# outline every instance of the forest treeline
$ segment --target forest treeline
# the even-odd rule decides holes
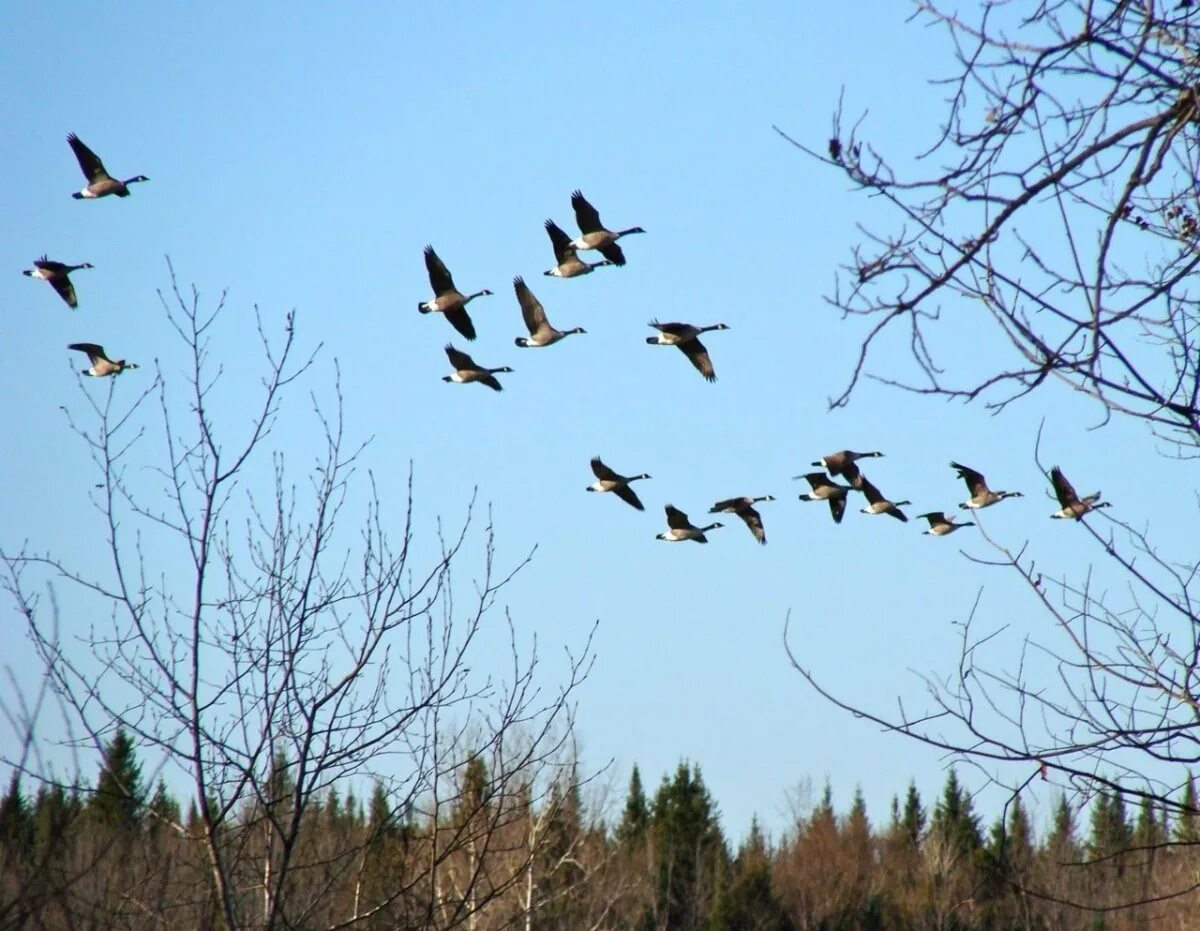
[[[830,787],[774,841],[752,822],[738,845],[731,846],[698,766],[683,762],[649,795],[635,766],[620,814],[589,810],[571,766],[556,786],[494,794],[485,763],[477,757],[457,775],[447,815],[434,825],[417,810],[394,810],[381,783],[365,799],[331,788],[314,797],[297,796],[286,758],[274,760],[270,797],[245,801],[225,820],[220,841],[238,867],[235,881],[247,915],[270,910],[266,889],[285,900],[277,903],[289,927],[604,929],[762,929],[1052,929],[1195,928],[1196,892],[1169,896],[1200,870],[1200,815],[1169,816],[1149,802],[1130,806],[1121,797],[1096,797],[1080,812],[1060,795],[1049,824],[1037,829],[1017,797],[987,826],[952,769],[938,795],[926,801],[913,783],[874,821],[858,791],[845,813],[836,812]],[[195,802],[184,811],[163,783],[146,784],[132,739],[120,730],[107,744],[94,786],[40,785],[28,791],[14,775],[0,803],[0,926],[27,928],[208,928],[222,925]],[[306,804],[298,836],[280,836],[281,807]],[[1181,799],[1184,811],[1196,811],[1196,784],[1189,778]],[[287,862],[286,884],[271,881]]]

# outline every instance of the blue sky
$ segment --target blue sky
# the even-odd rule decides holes
[[[983,514],[988,530],[1060,574],[1077,575],[1101,557],[1079,528],[1045,519],[1053,507],[1032,455],[1038,426],[1044,419],[1043,456],[1062,465],[1081,491],[1102,488],[1121,517],[1143,520],[1166,546],[1186,551],[1186,519],[1127,472],[1127,454],[1150,444],[1138,427],[1101,421],[1094,406],[1056,386],[994,418],[981,408],[921,399],[866,382],[847,410],[827,410],[847,379],[862,330],[824,302],[863,222],[880,219],[881,209],[778,137],[773,124],[820,150],[841,88],[873,142],[903,162],[933,138],[942,90],[926,82],[951,70],[950,45],[940,33],[905,22],[906,6],[878,0],[848,10],[787,3],[756,4],[734,15],[725,4],[564,6],[363,4],[350,7],[126,4],[117,18],[81,4],[60,6],[53,31],[34,4],[10,3],[0,15],[7,50],[0,114],[9,128],[0,304],[10,363],[0,368],[9,454],[0,460],[5,547],[26,540],[102,570],[88,534],[98,517],[84,502],[94,479],[59,407],[85,412],[67,342],[94,341],[144,366],[115,386],[131,396],[159,365],[176,380],[184,363],[155,296],[169,284],[164,257],[209,300],[229,289],[215,349],[228,372],[218,416],[237,434],[258,358],[253,305],[277,333],[292,308],[302,346],[324,345],[311,378],[291,395],[276,443],[297,471],[318,451],[306,420],[309,390],[327,397],[338,359],[351,439],[372,439],[365,460],[397,517],[412,463],[418,530],[461,517],[474,488],[493,513],[501,561],[538,553],[504,598],[522,636],[555,663],[559,645],[578,646],[597,619],[597,666],[581,696],[578,725],[585,765],[611,767],[619,795],[635,762],[651,784],[684,757],[698,762],[735,838],[755,813],[776,833],[789,822],[788,790],[830,779],[840,808],[860,783],[876,822],[911,776],[930,798],[942,784],[946,762],[933,751],[878,731],[822,702],[789,667],[781,640],[787,614],[802,662],[867,707],[921,706],[926,690],[916,674],[954,668],[958,627],[980,594],[979,623],[1011,628],[995,645],[997,667],[1012,662],[1022,635],[1047,623],[1015,580],[967,561],[959,552],[987,553],[970,530],[934,541],[917,525],[849,512],[840,527],[790,479],[823,454],[844,447],[885,451],[866,471],[887,495],[914,500],[910,513],[951,507],[966,496],[946,461],[957,458],[1027,496]],[[579,186],[611,227],[644,226],[625,248],[629,265],[565,282],[540,276],[552,262],[544,218],[574,232],[569,196]],[[761,549],[734,518],[704,546],[656,542],[668,501],[699,519],[717,498],[772,493],[780,500],[761,506],[770,544]],[[468,347],[440,317],[418,315],[413,304],[430,296],[420,250],[432,242],[463,290],[494,290],[470,306],[480,337]],[[720,380],[709,386],[676,350],[645,345],[650,318],[730,325],[706,340]],[[64,137],[73,130],[118,174],[151,177],[124,201],[74,202],[82,179]],[[545,351],[515,348],[522,326],[510,280],[523,274],[557,326],[589,330]],[[639,486],[647,513],[584,491],[593,454],[620,471],[654,475]],[[448,339],[488,366],[511,365],[503,393],[443,383]],[[39,254],[96,267],[74,276],[81,307],[72,314],[47,286],[19,275]],[[948,304],[941,337],[987,366],[997,352],[961,341],[975,329]],[[30,686],[18,618],[4,605],[0,615],[17,680]],[[875,356],[873,372],[909,372],[902,341]],[[1166,480],[1185,476],[1186,465],[1155,462]]]

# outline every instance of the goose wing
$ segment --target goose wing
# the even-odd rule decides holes
[[[491,372],[481,371],[477,378],[480,383],[484,384],[498,392],[503,390],[502,386]]]
[[[576,250],[570,246],[570,237],[551,219],[546,219],[545,228],[551,241],[557,263],[562,264],[576,256]]]
[[[840,524],[846,510],[847,498],[846,494],[841,494],[829,498],[828,500],[832,516],[835,522]]]
[[[1079,502],[1077,494],[1072,485],[1062,472],[1056,465],[1051,471],[1050,476],[1056,495],[1061,506],[1066,508]]]
[[[644,511],[644,506],[636,493],[628,484],[621,484],[612,489],[613,493],[621,499],[639,511]]]
[[[590,462],[592,470],[597,479],[604,481],[622,481],[624,477],[620,475],[603,463],[600,457],[593,457]]]
[[[710,382],[715,382],[716,378],[715,372],[707,350],[698,338],[694,338],[676,344],[698,371]]]
[[[931,527],[941,524],[949,523],[945,516],[944,512],[929,512],[917,516],[926,519]]]
[[[445,347],[446,354],[453,368],[457,371],[465,371],[478,370],[478,367],[469,355],[457,349],[451,344],[447,344]]]
[[[73,133],[67,135],[67,140],[73,151],[83,173],[90,183],[100,180],[105,180],[111,177],[107,172],[100,158]]]
[[[465,307],[459,306],[444,311],[444,316],[458,332],[468,340],[474,340],[476,336],[476,331],[473,323]]]
[[[424,250],[424,258],[430,283],[435,295],[440,295],[449,291],[456,290],[450,273],[431,245],[427,245]]]
[[[735,498],[725,499],[717,502],[710,508],[709,513],[723,513],[732,512],[737,513],[743,508],[748,506],[746,497],[736,497]]]
[[[514,288],[521,310],[525,325],[531,336],[536,336],[541,331],[551,329],[549,325],[542,305],[528,287],[522,277],[518,276],[514,279]]]
[[[874,504],[884,501],[884,497],[875,485],[868,480],[866,476],[859,473],[857,487],[865,496],[869,503]]]
[[[744,521],[756,539],[759,543],[765,545],[766,541],[765,529],[762,522],[761,517],[755,508],[747,506],[736,512],[738,516]]]
[[[964,480],[972,496],[987,492],[988,488],[983,474],[975,470],[954,461],[950,461],[950,466],[956,470],[960,478]]]
[[[617,266],[625,266],[626,260],[623,251],[618,243],[614,241],[599,247],[598,251],[613,264]]]
[[[687,515],[672,505],[666,505],[665,509],[667,521],[669,528],[679,530],[693,529]]]
[[[71,309],[77,308],[77,297],[72,283],[66,273],[59,273],[48,279],[50,284]]]
[[[92,343],[73,343],[68,345],[69,349],[85,353],[88,357],[91,364],[95,365],[97,361],[109,361],[102,346]]]
[[[603,231],[604,227],[601,221],[597,210],[588,202],[578,188],[572,193],[571,202],[575,213],[577,225],[584,234],[589,233]]]

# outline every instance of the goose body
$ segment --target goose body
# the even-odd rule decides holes
[[[717,521],[702,528],[692,525],[685,513],[668,504],[665,509],[668,526],[669,530],[656,535],[656,539],[672,542],[694,541],[700,543],[707,543],[706,532],[725,526]]]
[[[950,466],[956,470],[959,478],[963,479],[967,486],[971,496],[967,501],[959,504],[959,509],[977,509],[990,506],[1006,498],[1023,496],[1021,492],[1007,491],[992,491],[988,486],[982,473],[951,460]]]
[[[418,303],[417,308],[420,313],[441,312],[455,329],[468,340],[473,340],[477,337],[475,327],[466,309],[466,305],[475,298],[493,294],[489,289],[483,289],[469,295],[464,295],[455,287],[452,276],[431,245],[427,245],[424,250],[424,258],[430,283],[435,295],[434,300]]]
[[[688,323],[678,322],[659,323],[656,319],[647,324],[660,331],[658,336],[646,338],[646,342],[651,345],[677,346],[707,381],[715,382],[716,376],[708,351],[698,337],[701,333],[730,329],[726,324],[721,323],[700,327]]]
[[[862,513],[873,515],[888,514],[903,522],[907,522],[908,518],[900,509],[900,505],[911,505],[911,501],[905,500],[893,502],[884,497],[875,485],[869,481],[865,475],[859,473],[857,488],[862,491],[868,502],[867,506],[860,509]]]
[[[939,536],[951,533],[966,526],[973,526],[975,522],[969,521],[955,523],[953,519],[948,517],[942,512],[930,512],[918,516],[927,519],[930,527],[922,533]]]
[[[799,496],[802,501],[828,501],[832,517],[836,524],[841,522],[845,512],[847,495],[851,488],[833,483],[823,472],[811,472],[795,478],[803,478],[808,481],[812,490]]]
[[[718,501],[710,508],[709,513],[733,513],[743,520],[758,542],[764,546],[767,542],[764,527],[760,515],[753,505],[758,502],[771,501],[776,499],[771,495],[756,497],[745,496]]]
[[[519,337],[515,339],[515,344],[520,347],[541,347],[548,346],[561,340],[567,336],[586,332],[583,328],[579,327],[564,331],[557,330],[549,323],[542,305],[533,294],[525,283],[522,277],[518,276],[513,279],[514,288],[526,327],[529,332],[529,337]]]
[[[576,248],[572,244],[568,235],[549,218],[545,222],[545,228],[552,244],[556,262],[555,267],[544,272],[544,275],[562,278],[576,277],[590,273],[598,267],[615,265],[609,258],[593,263],[579,259]]]
[[[573,192],[571,200],[575,212],[576,220],[581,232],[580,236],[568,243],[575,250],[597,250],[614,265],[622,266],[627,263],[623,252],[617,242],[622,237],[646,232],[640,226],[618,231],[608,230],[601,221],[598,212],[577,189]]]
[[[81,269],[89,269],[93,268],[92,264],[87,262],[76,265],[72,265],[50,260],[44,254],[33,263],[35,268],[22,271],[24,275],[33,278],[43,280],[49,283],[69,307],[73,309],[77,308],[78,303],[74,287],[69,278],[71,272]]]
[[[500,373],[509,373],[514,370],[506,366],[495,368],[487,368],[477,365],[469,355],[458,350],[450,344],[446,344],[445,351],[454,370],[451,375],[443,376],[443,381],[458,383],[467,383],[476,382],[484,384],[496,391],[501,391],[502,387],[493,374]]]
[[[591,459],[590,464],[597,481],[588,486],[586,490],[590,492],[611,492],[637,510],[644,510],[644,506],[637,495],[629,485],[633,481],[652,478],[649,474],[644,473],[633,476],[625,476],[616,472],[604,464],[598,456]]]
[[[149,180],[145,175],[139,175],[123,180],[116,179],[108,173],[99,157],[73,133],[67,135],[67,140],[73,151],[81,169],[88,183],[81,191],[71,194],[74,199],[94,199],[114,194],[119,197],[125,197],[130,194],[129,185],[134,183],[145,182]]]
[[[819,460],[811,463],[812,466],[819,466],[826,469],[832,477],[841,476],[851,483],[855,488],[859,487],[861,472],[855,461],[863,458],[882,457],[883,453],[877,451],[865,452],[857,452],[849,450],[843,450],[826,455]]]
[[[88,369],[82,370],[82,374],[95,377],[116,376],[129,369],[135,369],[139,367],[136,363],[130,363],[123,359],[113,360],[108,358],[103,347],[97,344],[87,343],[70,343],[67,348],[84,353],[88,356],[90,364]]]
[[[1054,519],[1081,519],[1083,515],[1093,510],[1111,506],[1111,502],[1100,502],[1101,492],[1098,491],[1081,499],[1069,481],[1058,466],[1054,466],[1050,472],[1050,476],[1056,495],[1061,506],[1060,510],[1050,515]]]

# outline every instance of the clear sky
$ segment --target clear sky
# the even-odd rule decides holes
[[[1151,446],[1140,429],[1116,423],[1094,431],[1100,412],[1056,386],[994,418],[982,408],[921,399],[867,382],[846,410],[827,409],[848,378],[861,330],[825,303],[862,222],[882,215],[837,174],[800,154],[771,127],[823,149],[840,91],[876,145],[905,161],[933,139],[952,48],[941,33],[905,22],[907,6],[878,0],[850,5],[728,4],[277,4],[58,4],[50,26],[41,4],[9,2],[0,13],[4,47],[0,112],[6,131],[0,315],[9,357],[0,371],[6,456],[0,457],[0,496],[6,548],[25,540],[101,569],[88,537],[99,516],[85,504],[94,478],[59,406],[85,414],[69,342],[93,341],[145,366],[115,386],[132,395],[160,364],[170,380],[184,365],[155,295],[169,284],[164,256],[210,300],[227,287],[230,305],[213,347],[231,377],[217,418],[236,432],[258,360],[253,305],[277,333],[293,308],[302,346],[324,344],[317,369],[288,402],[301,424],[311,390],[326,396],[339,360],[350,438],[373,439],[364,459],[397,516],[412,462],[418,531],[461,517],[474,488],[491,508],[502,562],[538,552],[504,597],[521,634],[554,663],[561,645],[577,647],[597,619],[596,667],[580,698],[578,725],[585,768],[608,764],[619,795],[635,762],[651,786],[683,757],[698,762],[735,839],[755,812],[776,833],[789,822],[789,789],[830,779],[840,809],[860,784],[875,822],[912,777],[931,801],[948,762],[931,751],[857,721],[820,700],[789,667],[781,639],[789,611],[796,651],[826,682],[869,707],[921,707],[927,693],[917,674],[953,670],[960,623],[981,591],[980,624],[1012,627],[994,646],[997,667],[1012,663],[1022,635],[1048,623],[1013,579],[965,560],[959,550],[987,555],[970,529],[943,540],[920,535],[925,523],[859,515],[857,497],[840,527],[790,479],[823,454],[845,447],[886,452],[866,470],[888,496],[914,500],[910,513],[952,507],[966,492],[946,463],[954,457],[1027,496],[983,514],[988,529],[1014,548],[1026,541],[1047,572],[1077,574],[1102,557],[1078,527],[1046,519],[1053,506],[1032,454],[1044,418],[1043,456],[1062,465],[1081,492],[1102,488],[1120,516],[1144,521],[1166,545],[1186,550],[1185,519],[1127,469],[1133,452]],[[565,282],[540,276],[553,257],[541,224],[549,216],[573,234],[570,192],[579,186],[611,227],[644,226],[625,246],[628,266]],[[704,546],[657,542],[668,501],[698,520],[717,498],[772,493],[779,499],[761,506],[770,544],[759,548],[735,517]],[[419,316],[414,304],[431,296],[421,255],[432,242],[463,290],[494,290],[470,306],[480,337],[468,347],[439,315]],[[729,324],[706,340],[720,380],[708,385],[675,349],[646,346],[650,319]],[[119,175],[149,175],[127,200],[73,201],[83,181],[64,136],[73,130]],[[543,351],[514,347],[523,330],[510,279],[523,274],[555,324],[589,331]],[[503,393],[444,383],[448,339],[488,366],[511,365]],[[586,491],[593,454],[620,471],[653,475],[638,486],[647,513]],[[39,255],[96,266],[73,276],[81,305],[73,314],[46,285],[19,274]],[[18,682],[33,683],[17,615],[0,606],[0,630]],[[276,442],[297,471],[312,461],[315,437],[288,421]],[[902,342],[872,364],[882,374],[909,372]],[[970,335],[947,304],[946,340]],[[963,340],[960,351],[991,360],[992,349]],[[1187,466],[1154,462],[1160,477],[1178,477]]]

